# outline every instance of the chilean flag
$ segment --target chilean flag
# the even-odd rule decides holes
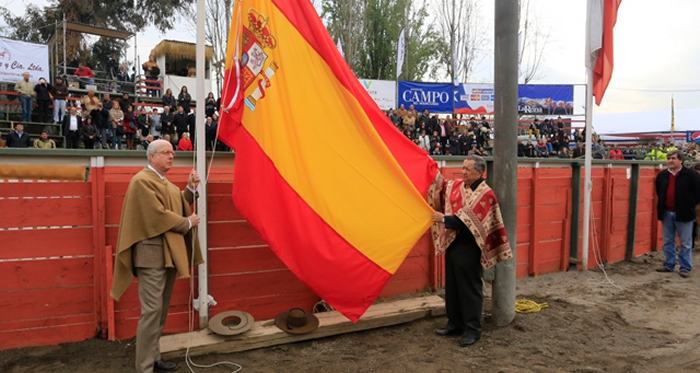
[[[596,104],[600,105],[602,99],[612,77],[613,65],[613,31],[617,18],[617,12],[622,0],[588,0],[588,11],[586,57],[586,67],[593,71],[593,94]]]
[[[225,84],[222,95],[222,112],[218,136],[235,150],[233,200],[240,212],[295,275],[338,311],[355,322],[376,298],[418,240],[431,225],[431,209],[423,197],[437,174],[437,165],[428,155],[399,132],[367,93],[346,63],[309,0],[244,0],[235,2],[227,53]]]

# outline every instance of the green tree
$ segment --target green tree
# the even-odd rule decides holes
[[[322,8],[321,17],[330,35],[336,42],[341,41],[344,55],[347,62],[353,71],[356,71],[358,63],[358,53],[360,48],[363,43],[363,35],[364,21],[363,16],[367,0],[321,0],[321,6]]]

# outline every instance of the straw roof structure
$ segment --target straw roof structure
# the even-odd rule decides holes
[[[157,58],[161,56],[166,55],[169,60],[196,60],[196,44],[186,42],[170,40],[163,40],[151,50],[151,54]],[[205,57],[207,62],[211,61],[213,54],[213,46],[206,46],[205,51]]]

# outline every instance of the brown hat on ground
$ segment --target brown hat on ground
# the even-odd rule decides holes
[[[309,333],[317,329],[319,324],[318,318],[313,313],[308,313],[304,310],[300,308],[293,308],[276,315],[275,322],[278,328],[288,333],[295,334],[304,334]]]
[[[216,334],[229,336],[232,335],[236,335],[244,333],[252,328],[254,321],[252,315],[243,311],[230,311],[226,312],[220,313],[213,317],[209,321],[209,329]]]

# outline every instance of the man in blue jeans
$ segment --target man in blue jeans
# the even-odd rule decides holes
[[[29,80],[30,76],[29,72],[23,72],[23,79],[19,81],[15,84],[15,91],[19,93],[20,103],[21,101],[22,119],[23,122],[32,122],[32,113],[34,97],[36,97],[36,93],[34,90],[35,84]]]
[[[693,222],[696,216],[695,207],[700,201],[700,174],[683,166],[684,153],[678,150],[668,152],[667,159],[668,168],[657,175],[655,185],[658,202],[657,206],[658,218],[662,221],[663,235],[663,249],[665,256],[665,261],[663,266],[656,271],[674,273],[677,261],[679,265],[679,275],[684,278],[689,277],[692,269],[692,259],[691,255]],[[676,236],[680,242],[680,249],[677,253],[676,242]]]

